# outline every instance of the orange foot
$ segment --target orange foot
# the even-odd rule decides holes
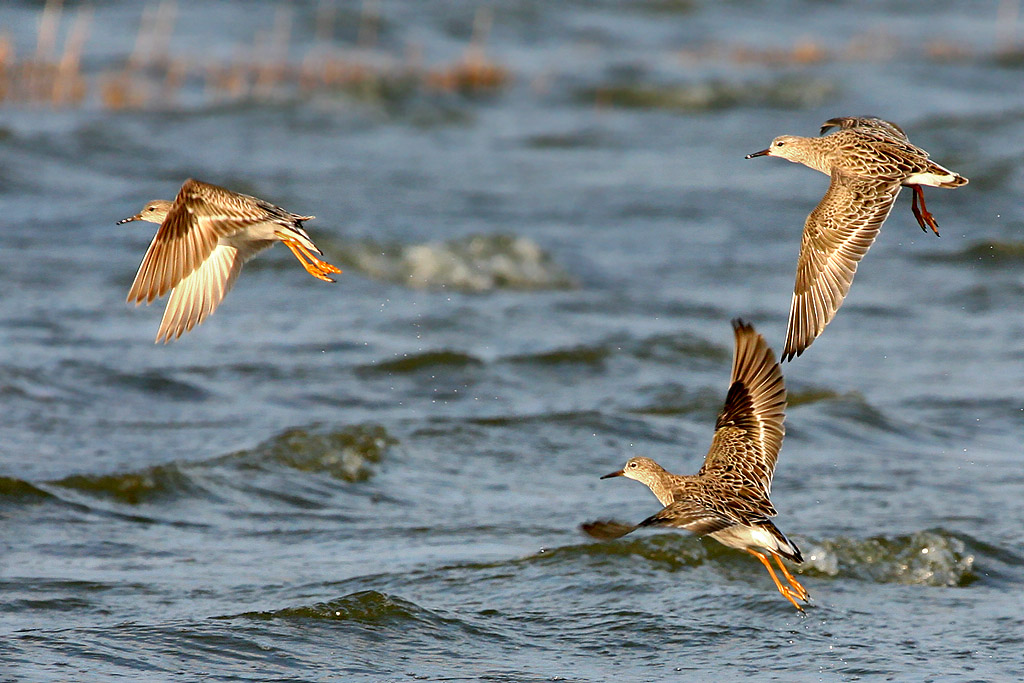
[[[809,593],[786,568],[779,557],[775,556],[776,562],[783,573],[787,581],[797,594],[797,597],[805,602],[811,601]]]
[[[292,252],[302,265],[307,272],[318,279],[328,282],[336,282],[328,275],[331,274],[341,273],[342,271],[333,265],[320,259],[317,255],[313,254],[306,246],[295,240],[291,239],[284,239],[283,242]]]
[[[766,568],[780,593],[800,612],[804,614],[804,609],[795,599],[804,599],[798,591],[792,587],[783,585],[779,580],[774,571],[767,557],[763,554],[747,547],[746,551],[759,559]],[[803,594],[807,594],[801,585],[800,589]]]

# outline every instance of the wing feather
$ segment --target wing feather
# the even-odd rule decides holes
[[[235,247],[219,244],[207,260],[175,286],[168,301],[155,342],[169,342],[194,328],[215,311],[232,287],[242,268],[245,258]]]
[[[784,435],[786,391],[783,377],[773,352],[752,326],[736,319],[733,323],[735,338],[735,352],[730,386],[725,403],[718,417],[713,441],[698,476],[706,476],[715,480],[718,486],[726,487],[731,495],[759,502],[767,514],[774,514],[768,501],[773,474]]]
[[[726,515],[719,511],[701,504],[697,500],[687,499],[680,499],[663,508],[662,510],[639,523],[636,527],[659,526],[665,526],[685,529],[698,535],[704,535],[736,525],[740,520]]]
[[[824,197],[805,222],[783,358],[789,360],[803,352],[833,318],[848,292],[859,262],[867,252],[892,209],[900,189],[899,181],[881,181],[856,178],[833,170],[831,183]]]

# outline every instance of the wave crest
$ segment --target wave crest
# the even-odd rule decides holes
[[[293,607],[270,611],[248,612],[238,616],[256,619],[313,619],[337,621],[354,621],[362,623],[375,623],[399,621],[432,621],[441,619],[432,613],[402,598],[372,590],[366,590],[350,594],[334,600],[306,606]]]
[[[323,472],[348,482],[365,481],[373,475],[372,465],[381,461],[389,449],[399,441],[382,426],[371,422],[349,426],[333,431],[318,432],[311,428],[292,428],[250,449],[204,461],[167,463],[134,471],[99,475],[84,474],[74,475],[52,482],[54,486],[131,505],[155,502],[165,499],[206,497],[220,498],[217,489],[250,486],[253,479],[245,471],[287,468],[301,472]],[[0,496],[5,494],[5,488],[0,481]],[[10,488],[14,492],[21,490],[13,483]],[[30,485],[21,482],[23,488]]]
[[[969,585],[979,577],[975,569],[977,551],[956,535],[943,530],[927,530],[905,535],[852,539],[844,537],[815,541],[796,537],[806,561],[795,567],[797,573],[830,578],[844,577],[879,583],[893,583],[911,585],[958,587]],[[710,540],[702,542],[692,537],[663,533],[652,536],[611,542],[597,542],[585,545],[562,548],[536,556],[537,561],[566,556],[577,558],[581,555],[610,559],[620,556],[641,556],[672,571],[689,566],[730,561],[736,553]],[[992,564],[1006,563],[993,556]]]
[[[486,235],[479,234],[442,242],[413,245],[382,244],[372,240],[366,240],[338,245],[339,263],[372,277],[417,289],[453,289],[470,292],[479,292],[503,289],[546,290],[571,289],[577,286],[576,281],[535,242],[527,237],[500,234]]]

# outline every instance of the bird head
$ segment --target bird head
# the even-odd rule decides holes
[[[635,457],[628,460],[622,469],[608,474],[600,478],[604,479],[614,477],[622,476],[639,481],[650,486],[650,483],[657,480],[659,476],[665,473],[664,469],[654,461],[645,457]]]
[[[141,212],[117,222],[118,225],[133,221],[140,220],[160,224],[168,214],[173,202],[166,200],[153,200],[146,204]]]
[[[802,139],[796,136],[784,135],[775,138],[768,148],[748,155],[744,158],[749,159],[761,156],[772,156],[779,157],[794,161],[801,148],[800,143]]]

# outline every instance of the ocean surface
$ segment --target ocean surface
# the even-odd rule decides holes
[[[0,133],[0,681],[436,681],[985,681],[1018,679],[1024,670],[1024,35],[1016,2],[729,2],[654,0],[635,2],[202,2],[64,4],[50,59],[82,36],[68,99],[26,93],[22,65],[35,57],[43,2],[3,2],[0,31],[6,46]],[[676,473],[698,470],[729,381],[733,317],[747,318],[781,351],[803,222],[829,183],[821,173],[777,159],[743,159],[781,133],[813,135],[826,118],[863,113],[893,119],[938,162],[970,178],[966,188],[925,190],[942,238],[920,231],[904,191],[834,321],[803,356],[783,366],[791,401],[773,492],[779,526],[805,554],[797,575],[814,599],[803,616],[783,599],[753,557],[683,533],[650,530],[607,543],[583,537],[578,524],[595,519],[643,520],[659,504],[638,482],[598,479],[635,455],[651,456]],[[333,286],[310,278],[280,246],[248,263],[235,289],[205,324],[170,345],[153,344],[163,305],[129,307],[124,298],[156,226],[116,223],[154,197],[172,198],[185,177],[198,177],[317,217],[305,227],[342,274]],[[341,77],[296,75],[334,59]]]

